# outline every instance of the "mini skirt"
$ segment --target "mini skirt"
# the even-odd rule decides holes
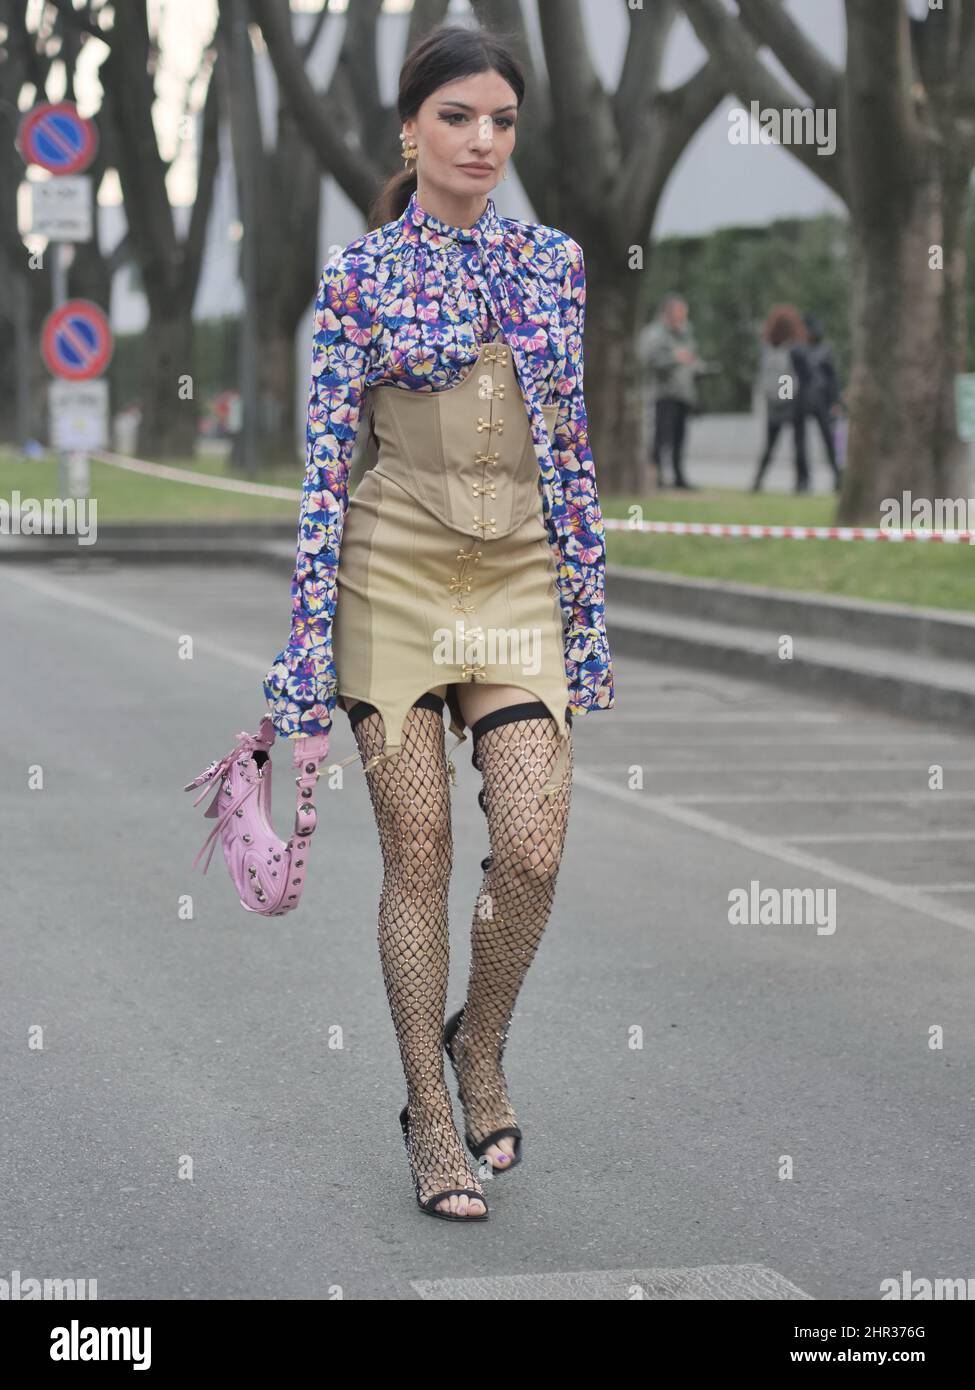
[[[353,723],[371,708],[382,715],[386,742],[365,768],[401,752],[404,721],[415,704],[443,709],[445,688],[456,746],[466,740],[466,725],[453,687],[465,681],[515,686],[535,697],[521,712],[550,713],[560,732],[560,751],[541,796],[558,791],[566,771],[571,720],[555,562],[543,518],[539,471],[526,405],[507,344],[501,336],[483,344],[471,371],[455,386],[432,393],[385,384],[368,388],[362,404],[377,446],[377,463],[367,471],[349,502],[343,530],[332,631],[338,696],[365,704],[348,710]],[[541,407],[551,437],[558,405]],[[456,769],[448,756],[451,782]]]

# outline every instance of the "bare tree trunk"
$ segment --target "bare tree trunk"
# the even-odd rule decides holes
[[[838,517],[843,524],[876,517],[885,498],[900,498],[905,491],[930,499],[951,495],[963,485],[964,451],[956,437],[953,378],[961,368],[961,336],[963,332],[963,263],[958,252],[946,257],[944,269],[931,268],[931,248],[961,243],[962,221],[957,199],[947,198],[937,178],[919,186],[911,205],[899,218],[854,223],[853,340],[849,453],[856,466],[849,468]],[[942,217],[950,202],[955,202],[954,227],[946,234]]]
[[[682,0],[701,41],[723,62],[739,99],[777,109],[804,104],[758,58],[758,45],[765,42],[819,108],[840,108],[837,154],[820,160],[811,146],[793,145],[789,151],[845,199],[850,209],[854,251],[853,332],[849,457],[838,520],[876,524],[881,501],[909,491],[919,497],[954,496],[967,485],[966,450],[957,435],[953,380],[964,364],[964,208],[975,151],[975,2],[930,9],[923,18],[911,19],[903,0],[846,0],[847,68],[835,71],[776,0],[738,0],[738,17],[717,0]],[[932,263],[936,252],[943,256],[943,269]]]
[[[649,466],[643,429],[644,383],[639,373],[633,343],[642,319],[643,306],[633,287],[633,272],[600,263],[593,257],[587,259],[587,297],[599,302],[599,315],[587,316],[585,332],[585,388],[590,445],[598,469],[600,486],[616,493],[639,495],[654,489],[655,477]]]
[[[191,375],[193,331],[192,310],[200,275],[218,163],[218,104],[212,72],[202,118],[196,196],[185,238],[177,234],[166,183],[167,165],[160,155],[151,111],[156,98],[152,45],[145,5],[114,6],[114,25],[104,36],[110,51],[98,70],[104,93],[103,109],[111,126],[128,227],[127,239],[141,271],[150,311],[144,345],[139,453],[145,457],[194,455],[198,406],[195,395],[181,395],[180,382]],[[81,23],[87,11],[75,11],[63,0],[57,0],[63,16]]]
[[[225,37],[225,3],[217,31],[225,54],[217,72],[222,71],[222,101],[230,122],[239,207],[245,206],[242,191],[245,171],[262,192],[245,224],[245,236],[251,237],[256,256],[255,310],[261,337],[257,368],[259,404],[257,430],[262,462],[272,464],[292,464],[300,453],[295,426],[295,334],[322,271],[318,259],[318,237],[322,175],[314,151],[305,139],[282,92],[277,115],[275,146],[264,149],[258,90],[250,44],[233,49]],[[324,19],[323,11],[303,48],[306,57]]]
[[[189,380],[193,343],[193,325],[190,315],[178,301],[174,301],[169,309],[157,304],[143,338],[141,415],[138,440],[138,455],[145,458],[191,458],[195,451],[198,410],[194,394],[180,398],[180,379]]]
[[[297,382],[295,363],[295,327],[293,323],[289,325],[263,324],[259,362],[262,456],[267,463],[294,463],[295,457],[301,450],[295,427]]]

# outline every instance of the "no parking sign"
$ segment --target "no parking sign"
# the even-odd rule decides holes
[[[65,175],[79,173],[91,164],[97,149],[97,128],[91,120],[80,116],[73,102],[39,103],[22,118],[18,131],[17,146],[25,162],[35,164],[54,174]]]
[[[95,378],[103,372],[112,355],[113,341],[109,322],[99,306],[85,299],[74,299],[66,302],[47,316],[43,326],[41,348],[45,362],[52,374],[65,380],[80,381]]]

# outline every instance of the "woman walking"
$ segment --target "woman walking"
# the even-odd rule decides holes
[[[571,716],[614,706],[613,673],[604,620],[605,543],[583,396],[584,264],[579,244],[555,228],[500,217],[488,192],[506,175],[524,91],[523,73],[506,45],[484,31],[448,26],[435,30],[408,54],[400,75],[398,106],[406,170],[388,181],[374,208],[369,231],[324,268],[317,297],[307,450],[289,644],[276,658],[263,683],[275,729],[296,742],[296,759],[326,756],[335,704],[346,710],[369,786],[385,869],[378,913],[381,965],[408,1089],[401,1124],[420,1210],[449,1219],[487,1219],[485,1197],[456,1130],[444,1072],[444,1048],[456,1074],[470,1153],[502,1173],[522,1158],[522,1134],[506,1088],[501,1062],[516,999],[550,916],[567,827],[572,770]],[[447,898],[453,855],[450,796],[455,769],[444,747],[444,706],[457,747],[470,732],[491,845],[473,918],[467,1002],[444,1026],[448,972]],[[349,501],[346,478],[362,419],[368,419],[378,458]]]
[[[810,373],[805,346],[806,330],[798,309],[791,305],[776,305],[769,311],[763,331],[762,380],[767,409],[766,443],[752,488],[753,493],[760,491],[779,436],[784,427],[791,424],[794,433],[795,449],[796,493],[809,491],[809,473],[805,443],[805,423],[801,398],[808,385]]]

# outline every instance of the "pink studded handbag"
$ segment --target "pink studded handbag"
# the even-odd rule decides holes
[[[312,797],[320,762],[327,756],[328,735],[296,740],[293,763],[302,770],[296,780],[298,792],[294,830],[287,844],[277,837],[271,823],[271,763],[269,752],[276,733],[269,715],[264,717],[256,735],[240,732],[235,747],[183,788],[187,791],[204,786],[193,805],[197,805],[215,785],[214,799],[204,815],[217,821],[193,863],[194,869],[209,846],[210,851],[202,872],[207,872],[218,837],[241,904],[247,911],[278,917],[298,906],[305,881],[308,845],[318,820]]]

